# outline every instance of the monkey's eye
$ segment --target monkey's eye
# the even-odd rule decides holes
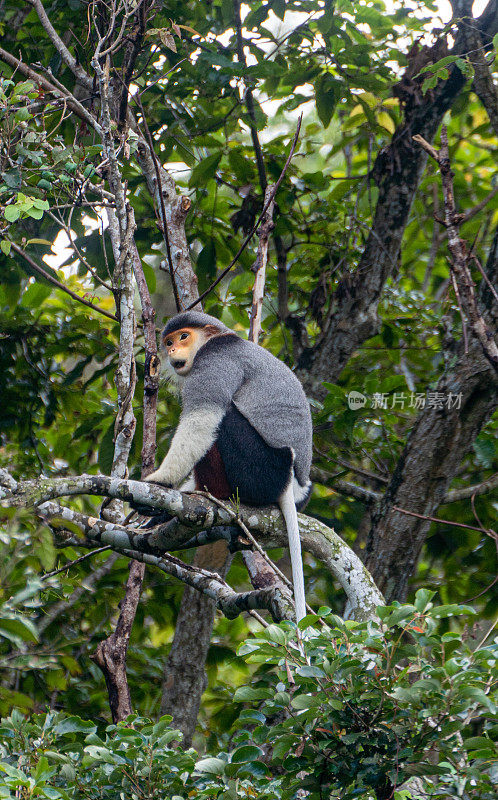
[[[173,343],[174,342],[170,339],[167,339],[165,342],[165,343],[167,347],[171,347]]]
[[[189,333],[185,332],[180,335],[180,340],[184,340],[188,338],[189,337]]]

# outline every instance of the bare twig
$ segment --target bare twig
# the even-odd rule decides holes
[[[251,137],[255,153],[259,181],[263,195],[265,194],[267,186],[266,170],[261,146],[258,135],[253,94],[251,88],[246,87],[244,95],[244,99],[248,112],[250,124]],[[237,55],[239,63],[247,67],[244,51],[244,42],[242,34],[241,9],[241,0],[233,0],[237,43]]]
[[[451,255],[450,269],[458,289],[458,298],[468,320],[473,333],[481,345],[484,355],[498,373],[498,347],[492,333],[479,310],[475,294],[475,289],[468,263],[469,258],[465,245],[458,232],[458,228],[462,221],[462,216],[457,213],[454,200],[453,183],[449,154],[447,132],[446,126],[442,126],[441,133],[441,147],[439,152],[421,136],[417,134],[413,137],[432,157],[438,165],[441,173],[445,210],[445,225],[448,232],[448,244]]]
[[[269,236],[273,226],[272,216],[273,212],[273,203],[270,203],[258,233],[259,239],[257,254],[255,263],[252,268],[255,274],[255,278],[253,288],[253,297],[250,315],[249,340],[257,343],[261,330],[261,315],[264,296],[266,273],[266,268],[268,256],[268,246]],[[267,186],[265,194],[265,206],[272,193],[272,186]]]
[[[442,502],[445,503],[449,503],[466,499],[484,494],[498,488],[498,473],[495,473],[493,476],[479,484],[453,490],[447,493]]]
[[[93,586],[97,584],[99,580],[110,572],[116,561],[120,557],[120,553],[112,552],[107,560],[99,567],[93,570],[83,583],[75,588],[69,597],[58,602],[37,622],[38,631],[42,632],[48,627],[60,616],[65,614],[78,603],[82,596],[91,591]],[[87,555],[92,556],[97,550],[94,550]]]
[[[79,82],[83,84],[89,91],[93,91],[93,82],[91,78],[70,52],[55,30],[47,15],[41,0],[25,0],[34,7],[42,25],[57,51],[66,65],[73,73]]]
[[[484,280],[488,286],[495,300],[498,302],[498,294],[483,268],[477,256],[473,252],[471,257],[474,262],[478,268]]]
[[[265,204],[261,213],[253,227],[245,239],[234,257],[230,263],[220,274],[212,284],[201,294],[197,300],[189,305],[187,310],[192,309],[204,299],[223,279],[234,266],[250,240],[260,225],[270,205],[274,199],[294,154],[299,136],[302,120],[302,114],[299,118],[295,135],[290,150],[289,154],[279,178],[275,184],[268,200]]]
[[[94,118],[74,96],[66,90],[64,92],[57,88],[53,81],[48,80],[18,58],[7,51],[0,47],[0,59],[40,86],[47,92],[51,93],[62,100],[67,102],[67,106],[71,109],[76,116],[92,126],[95,130],[100,131],[100,127]]]
[[[59,568],[48,573],[44,573],[39,580],[43,581],[63,572],[66,572],[74,566],[92,557],[97,554],[110,549],[109,545],[108,545],[95,549],[88,553],[87,553],[80,557],[69,562],[62,567]]]
[[[159,192],[160,210],[160,226],[162,231],[165,244],[168,263],[168,267],[172,284],[174,298],[177,311],[180,311],[182,307],[178,292],[178,288],[176,283],[175,272],[171,251],[166,213],[164,201],[160,171],[160,166],[154,148],[154,143],[147,122],[146,117],[141,100],[139,96],[135,96],[134,99],[140,109],[142,117],[142,122],[145,132],[145,137],[149,147],[149,152],[153,161],[157,184]]]
[[[498,136],[498,91],[495,85],[492,74],[486,59],[486,49],[483,44],[481,37],[474,23],[470,19],[468,24],[465,29],[465,37],[469,52],[469,60],[474,68],[474,73],[473,88],[487,111],[491,125]]]
[[[39,68],[49,76],[49,80],[59,91],[67,106],[71,103],[79,109],[79,116],[83,119],[100,135],[103,133],[97,120],[82,104],[53,74],[50,68],[47,68],[39,64]]]
[[[148,4],[142,1],[135,9],[135,24],[131,33],[127,40],[124,50],[124,54],[121,78],[122,83],[121,96],[119,102],[118,123],[121,128],[125,126],[128,107],[129,87],[133,74],[136,62],[142,48],[143,40],[146,31]]]
[[[52,211],[48,210],[46,213],[59,225],[60,225],[68,237],[70,245],[75,251],[76,255],[84,266],[98,283],[112,293],[112,286],[101,279],[94,268],[89,263],[77,246],[72,236],[72,232],[70,226],[65,223],[62,217],[55,215]],[[74,210],[74,209],[73,205],[70,210],[70,219]]]
[[[461,320],[462,327],[462,331],[464,343],[464,352],[468,353],[469,350],[468,345],[468,340],[467,327],[465,315],[463,309],[458,285],[455,274],[450,270],[451,275],[451,279],[456,298]]]
[[[113,321],[117,321],[117,317],[103,309],[82,298],[56,279],[35,262],[22,248],[13,241],[10,240],[12,250],[23,257],[32,269],[39,274],[50,283],[63,291],[75,300],[80,303],[105,316]]]
[[[446,524],[455,527],[477,531],[483,533],[485,533],[494,539],[498,539],[498,535],[494,530],[473,526],[466,524],[421,514],[404,509],[394,505],[392,507],[394,511],[421,519],[431,521],[437,523]]]
[[[254,549],[269,566],[271,570],[282,582],[288,589],[292,591],[293,587],[292,583],[268,555],[258,542],[242,519],[239,514],[234,511],[231,507],[208,492],[204,492],[196,491],[196,493],[205,496],[229,514],[241,529],[246,537],[252,545]],[[306,603],[306,608],[310,613],[314,613],[313,609]],[[242,555],[247,554],[245,550]]]
[[[312,467],[311,477],[313,481],[318,481],[324,485],[329,487],[335,491],[348,497],[351,497],[367,505],[371,505],[381,500],[383,495],[379,492],[337,478],[332,474],[325,470],[316,467]]]

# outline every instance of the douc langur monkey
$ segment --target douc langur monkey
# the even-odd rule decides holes
[[[250,505],[278,504],[286,522],[291,558],[296,616],[298,621],[306,615],[303,570],[297,513],[308,501],[312,487],[309,478],[312,454],[312,427],[310,409],[301,384],[288,367],[260,346],[241,338],[214,317],[190,310],[169,320],[162,334],[162,341],[167,352],[169,367],[180,384],[182,399],[182,413],[168,452],[159,468],[147,476],[146,480],[169,486],[177,486],[192,473],[196,482],[183,485],[182,489],[206,489],[221,500],[234,497]]]

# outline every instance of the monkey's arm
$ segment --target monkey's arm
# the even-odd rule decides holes
[[[187,477],[197,463],[208,451],[216,439],[217,431],[225,413],[225,409],[219,406],[205,406],[193,411],[182,413],[178,427],[173,437],[169,451],[158,469],[147,476],[146,481],[174,486]]]
[[[232,337],[218,337],[206,344],[197,354],[191,371],[185,381],[182,394],[183,408],[178,427],[171,442],[170,448],[160,467],[145,480],[175,486],[188,475],[216,441],[218,428],[244,378],[243,370],[237,359],[232,355],[233,347]]]

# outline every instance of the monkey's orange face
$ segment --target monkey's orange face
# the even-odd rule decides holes
[[[163,337],[163,342],[171,365],[177,375],[186,376],[190,371],[195,355],[200,347],[204,344],[205,338],[202,334],[202,330],[197,328],[183,328]]]

